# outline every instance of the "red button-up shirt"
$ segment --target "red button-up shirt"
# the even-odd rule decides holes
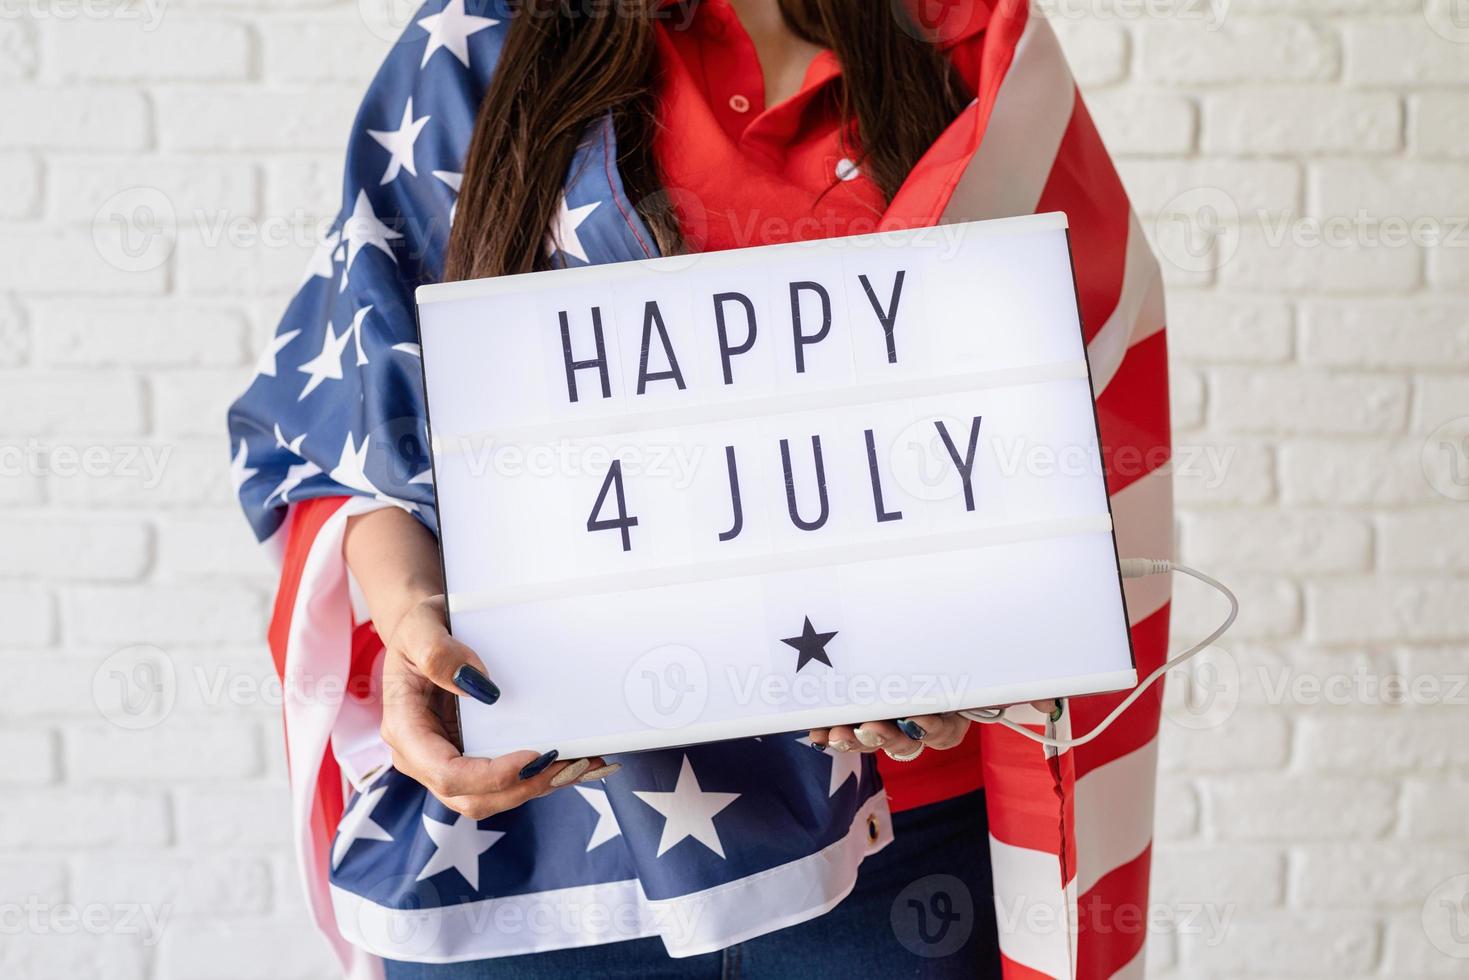
[[[839,110],[840,63],[831,51],[821,51],[811,62],[798,93],[772,107],[766,104],[763,73],[753,43],[726,0],[708,0],[688,6],[668,0],[657,31],[661,72],[654,154],[690,250],[707,251],[875,232],[888,204],[881,191],[858,167],[855,126],[843,125]],[[982,787],[978,725],[973,725],[962,745],[947,751],[926,751],[911,763],[898,763],[879,753],[878,762],[893,810],[903,810],[960,795]],[[952,39],[958,45],[979,42],[977,26]]]

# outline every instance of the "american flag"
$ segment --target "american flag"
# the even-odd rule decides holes
[[[377,975],[380,956],[437,961],[475,959],[656,934],[675,956],[711,950],[821,914],[845,894],[863,857],[890,840],[887,806],[871,758],[822,753],[794,734],[626,756],[615,780],[566,790],[478,823],[451,811],[392,768],[369,687],[381,648],[340,559],[346,517],[377,507],[401,506],[435,529],[413,299],[415,287],[438,278],[475,112],[495,66],[512,15],[503,1],[433,0],[414,17],[369,88],[349,137],[341,208],[229,420],[233,479],[251,527],[282,567],[269,640],[283,682],[297,859],[314,917],[351,976]],[[958,5],[984,25],[982,44],[955,47],[951,56],[978,96],[915,167],[883,221],[889,228],[1051,211],[1067,212],[1121,555],[1170,555],[1172,526],[1166,355],[1160,273],[1051,31],[1023,0]],[[1006,977],[1141,977],[1161,690],[1146,695],[1100,739],[1058,754],[996,727],[983,731],[985,779],[991,855]],[[635,260],[657,253],[617,175],[614,130],[607,119],[590,127],[565,180],[564,198],[546,238],[554,266]],[[1128,582],[1127,600],[1140,676],[1163,661],[1168,629],[1168,585],[1164,576]],[[1053,732],[1088,731],[1119,699],[1112,695],[1074,700]],[[323,698],[334,683],[351,695]]]

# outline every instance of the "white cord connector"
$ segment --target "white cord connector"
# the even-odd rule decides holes
[[[1123,579],[1139,578],[1174,571],[1190,576],[1211,586],[1225,596],[1230,605],[1229,614],[1221,624],[1204,639],[1162,665],[1150,674],[1091,731],[1071,739],[1057,739],[1038,734],[1004,716],[1004,709],[978,709],[960,712],[962,716],[979,723],[999,724],[1031,740],[1055,749],[1068,749],[1086,744],[1100,735],[1155,683],[1170,670],[1182,664],[1215,642],[1234,622],[1240,609],[1237,597],[1219,581],[1197,570],[1164,559],[1128,558],[1118,562]]]

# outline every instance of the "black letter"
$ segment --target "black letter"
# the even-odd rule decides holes
[[[966,457],[961,459],[943,421],[936,419],[935,424],[948,452],[956,466],[963,482],[966,510],[971,512],[975,509],[973,491],[971,482],[981,418],[977,416],[973,418]]]
[[[684,390],[686,386],[668,337],[660,311],[655,301],[648,301],[645,306],[645,314],[642,337],[640,363],[637,390],[638,395],[645,393],[647,381],[673,378],[680,390]],[[647,370],[652,337],[651,329],[655,326],[669,366],[669,370],[649,374]]]
[[[870,303],[875,311],[884,331],[889,363],[896,363],[896,353],[893,333],[897,310],[905,274],[905,270],[898,270],[895,277],[893,291],[886,311],[877,298],[866,275],[860,275],[859,277]]]
[[[587,522],[587,530],[591,532],[611,529],[620,531],[623,551],[631,551],[630,528],[639,524],[638,519],[627,514],[623,480],[620,459],[614,459],[611,464]],[[606,502],[609,490],[615,490],[618,515],[615,519],[599,519],[597,515]]]
[[[806,344],[814,344],[826,338],[831,326],[831,311],[830,298],[826,289],[818,283],[807,281],[789,283],[789,289],[796,368],[797,373],[805,373],[804,348]],[[819,295],[822,307],[822,325],[816,333],[811,335],[803,335],[801,328],[801,315],[800,294],[802,290],[814,291]]]
[[[734,523],[732,528],[718,535],[719,541],[728,541],[738,536],[742,532],[743,522],[742,503],[740,497],[734,446],[726,446],[726,456]]]
[[[877,521],[881,523],[902,519],[902,511],[885,512],[877,461],[873,429],[865,429],[865,435],[871,482]]]
[[[572,403],[578,402],[575,372],[582,369],[593,367],[599,368],[601,384],[602,397],[610,399],[610,382],[606,357],[599,307],[593,306],[591,311],[597,358],[575,362],[573,358],[568,317],[566,311],[560,311],[559,317],[569,397]]]
[[[757,326],[753,305],[747,297],[737,292],[714,294],[713,299],[722,357],[724,384],[732,384],[731,355],[742,354],[750,350],[756,338]],[[729,347],[724,311],[724,303],[731,300],[737,301],[744,307],[748,325],[748,336],[742,344],[733,348]]]
[[[820,516],[813,522],[803,521],[799,515],[796,502],[788,439],[780,439],[780,445],[789,515],[793,523],[801,530],[809,531],[821,528],[828,520],[829,512],[827,492],[819,436],[814,434],[812,440],[816,479],[818,487],[820,503]]]

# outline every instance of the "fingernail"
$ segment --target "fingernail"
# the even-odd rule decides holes
[[[1059,721],[1064,712],[1063,702],[1058,698],[1055,702],[1055,706],[1049,717],[1051,722]]]
[[[914,740],[921,740],[925,737],[926,733],[925,729],[910,719],[899,719],[894,723],[907,738]]]
[[[852,743],[844,740],[838,740],[828,743],[833,750],[844,752],[849,751],[853,748]]]
[[[494,705],[501,696],[501,690],[482,672],[470,664],[460,665],[453,675],[453,683],[467,695],[487,705]]]
[[[520,770],[519,775],[519,780],[529,780],[538,775],[556,760],[559,754],[558,750],[551,750],[538,757]]]
[[[559,772],[550,781],[551,787],[561,787],[575,780],[590,767],[590,760],[584,758],[574,761]]]
[[[859,742],[865,747],[874,748],[883,744],[885,737],[880,733],[874,730],[869,730],[864,727],[860,727],[855,730],[855,735]]]
[[[618,772],[622,767],[620,763],[612,763],[591,771],[580,777],[577,781],[580,783],[584,783],[596,781],[603,779]]]

